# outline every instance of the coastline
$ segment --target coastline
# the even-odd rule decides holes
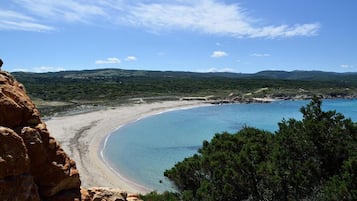
[[[86,113],[76,114],[68,116],[54,117],[46,121],[47,128],[52,136],[58,141],[69,156],[76,161],[77,167],[79,171],[83,187],[103,187],[118,188],[126,191],[130,193],[147,193],[152,190],[147,187],[145,187],[132,181],[113,168],[106,162],[101,153],[105,142],[110,134],[121,127],[127,124],[140,119],[168,111],[202,106],[207,105],[201,101],[163,101],[165,102],[144,103],[140,104],[126,105],[114,108],[100,110]]]

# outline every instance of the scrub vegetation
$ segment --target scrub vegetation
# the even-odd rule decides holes
[[[43,114],[50,114],[57,111],[70,110],[76,107],[111,106],[117,106],[121,104],[135,103],[139,100],[147,102],[151,101],[166,100],[177,100],[182,97],[207,97],[210,101],[225,100],[229,100],[235,98],[246,100],[253,98],[282,98],[286,99],[295,98],[307,98],[317,95],[326,98],[346,98],[357,97],[357,73],[333,73],[314,71],[295,71],[291,72],[277,71],[265,71],[254,74],[226,73],[204,73],[157,71],[123,70],[119,69],[99,69],[101,70],[68,71],[49,73],[33,73],[17,72],[13,73],[17,80],[24,84],[28,93],[29,94]]]
[[[357,124],[346,118],[341,114],[334,111],[321,111],[321,99],[315,98],[306,106],[301,108],[302,120],[289,119],[280,121],[278,131],[274,133],[253,128],[247,127],[234,134],[226,133],[216,134],[210,142],[204,141],[202,146],[194,156],[184,159],[163,174],[175,183],[179,193],[166,192],[162,194],[153,193],[143,196],[144,200],[183,200],[187,201],[214,200],[236,201],[241,200],[277,200],[281,201],[314,200],[328,201],[337,200],[357,200]]]

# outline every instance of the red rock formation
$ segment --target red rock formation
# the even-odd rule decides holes
[[[0,200],[12,200],[35,201],[39,201],[40,198],[37,192],[37,187],[34,182],[33,177],[30,173],[30,162],[25,145],[21,137],[16,134],[13,130],[4,127],[0,127],[0,144],[1,142],[0,151]]]
[[[126,192],[115,189],[102,188],[80,189],[80,179],[75,163],[61,148],[54,138],[50,136],[45,124],[41,121],[39,112],[31,100],[27,95],[23,86],[19,83],[8,73],[4,72],[0,72],[0,200],[38,201],[42,200],[47,201],[73,201],[77,200],[92,201],[96,200],[111,201],[140,201],[139,196],[135,195],[128,196]]]
[[[14,128],[22,126],[27,126],[36,125],[40,123],[40,116],[38,111],[30,99],[27,95],[22,84],[18,83],[11,75],[5,72],[0,72],[0,109],[1,113],[0,118],[0,125],[5,126],[10,128]]]
[[[100,187],[95,187],[87,189],[82,189],[81,194],[82,192],[82,201],[102,200],[109,201],[127,201],[127,193],[124,191],[117,189],[106,188]]]
[[[0,200],[7,200],[4,198],[9,198],[14,201],[13,197],[22,195],[21,191],[29,193],[35,197],[37,194],[37,199],[25,195],[18,200],[48,200],[80,200],[80,178],[75,164],[50,135],[45,124],[41,121],[39,113],[31,100],[27,95],[23,86],[19,83],[9,74],[5,72],[0,72],[0,132],[1,136],[0,159]]]

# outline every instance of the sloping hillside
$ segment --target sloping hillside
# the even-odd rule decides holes
[[[37,73],[15,72],[14,75],[20,82],[24,83],[30,96],[40,105],[40,109],[50,101],[52,106],[55,100],[60,109],[69,105],[81,105],[85,104],[96,105],[115,105],[132,100],[134,98],[140,98],[148,100],[157,99],[178,99],[185,96],[195,97],[196,96],[208,96],[212,99],[217,100],[235,97],[271,97],[269,98],[279,97],[283,98],[290,97],[310,97],[313,95],[321,95],[325,97],[353,97],[357,96],[357,73],[343,73],[345,74],[312,71],[295,71],[291,72],[277,71],[265,71],[254,74],[228,73],[204,73],[160,71],[125,70],[121,69],[100,69],[96,70],[69,71],[46,73]]]

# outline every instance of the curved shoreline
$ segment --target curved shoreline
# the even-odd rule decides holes
[[[103,152],[106,145],[106,143],[109,138],[115,131],[113,131],[113,133],[108,134],[103,141],[105,142],[101,143],[101,148],[98,153],[100,158],[105,165],[118,177],[119,177],[121,181],[127,183],[125,184],[136,188],[138,192],[135,193],[147,193],[152,191],[154,190],[140,184],[136,183],[132,180],[131,180],[127,177],[126,176],[121,174],[120,170],[117,169],[110,164],[110,162],[105,159]],[[127,189],[122,189],[125,190]],[[124,124],[123,126],[125,126]]]
[[[79,171],[83,187],[103,187],[118,188],[133,193],[145,193],[150,192],[150,189],[134,182],[127,178],[118,171],[110,166],[106,160],[102,157],[103,146],[109,135],[121,127],[129,123],[157,114],[172,110],[182,109],[208,105],[199,101],[163,101],[165,102],[146,103],[135,105],[126,105],[110,109],[95,111],[87,113],[58,117],[54,117],[46,121],[47,127],[51,134],[58,141],[69,156],[75,160]]]

